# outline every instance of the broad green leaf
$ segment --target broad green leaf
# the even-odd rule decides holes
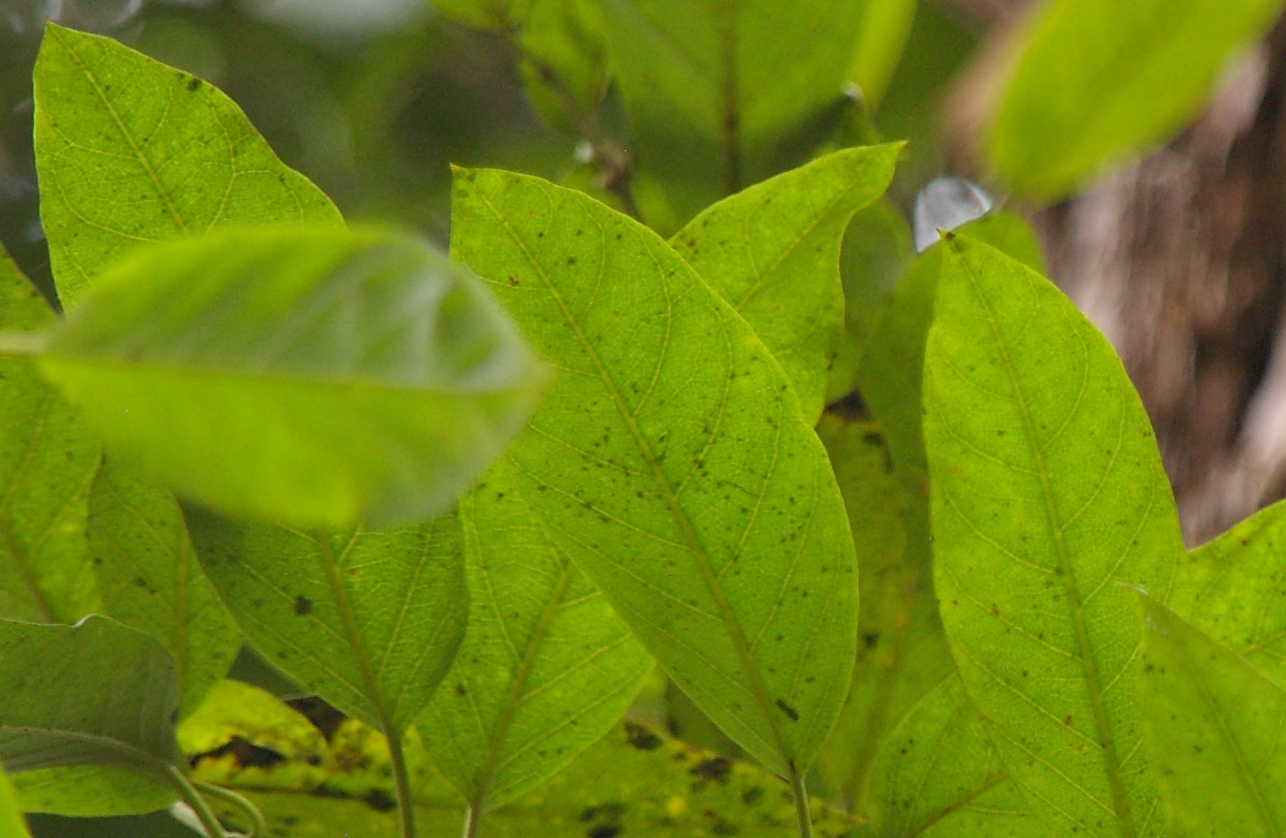
[[[966,694],[958,676],[951,674],[920,700],[879,748],[875,761],[868,807],[860,813],[869,821],[855,834],[864,838],[912,838],[918,836],[949,838],[1047,838],[1050,830],[1032,811],[1008,776],[982,722]]]
[[[1197,114],[1231,56],[1266,33],[1281,12],[1282,0],[1131,0],[1054,0],[1030,21],[986,142],[993,165],[1014,188],[1035,197],[1052,200],[1066,196],[1120,158],[1171,137]]]
[[[512,480],[489,480],[488,490],[516,494],[533,510],[556,546],[586,572],[678,685],[735,741],[783,777],[810,766],[840,709],[852,669],[856,638],[856,567],[843,504],[823,448],[802,415],[786,374],[747,324],[655,233],[583,195],[530,177],[489,170],[457,172],[453,209],[452,254],[486,277],[532,343],[562,371],[510,454]]]
[[[200,704],[206,692],[224,676],[240,648],[240,632],[201,570],[190,543],[181,509],[169,493],[106,463],[95,477],[89,500],[88,538],[104,606],[104,614],[157,638],[172,656],[180,695],[180,716],[186,716]]]
[[[1279,606],[1286,589],[1286,504],[1278,503],[1256,514],[1214,540],[1186,554],[1181,561],[1169,607],[1194,626],[1233,650],[1278,684],[1286,684],[1286,612]]]
[[[178,725],[177,740],[183,752],[190,755],[206,754],[219,750],[238,738],[256,747],[267,749],[286,759],[319,764],[326,754],[327,744],[321,732],[313,723],[270,693],[257,687],[234,680],[221,680],[210,689],[201,705]]]
[[[99,602],[84,536],[87,496],[99,459],[98,441],[57,393],[43,381],[30,358],[0,358],[0,536],[0,617],[27,621],[72,623],[98,608]],[[27,331],[48,327],[57,319],[39,292],[23,275],[0,246],[0,330]]]
[[[224,521],[191,509],[187,520],[204,569],[250,641],[274,664],[341,710],[392,736],[402,733],[443,677],[461,641],[467,616],[467,601],[457,522],[451,514],[417,527],[398,530],[308,534],[276,527]]]
[[[551,125],[579,136],[592,132],[593,117],[609,86],[611,64],[601,12],[597,0],[539,0],[533,3],[518,40],[520,50],[519,69],[530,101]]]
[[[162,807],[175,798],[163,773],[179,755],[173,732],[178,703],[173,664],[162,646],[146,635],[102,617],[92,616],[72,627],[0,621],[0,758],[10,773],[58,769],[65,783],[51,796],[58,810],[85,814],[86,794],[94,794],[94,784],[70,786],[87,772],[64,770],[68,767],[94,766],[88,771],[106,776],[105,783],[123,788],[127,795]]]
[[[533,5],[547,0],[432,0],[432,5],[439,14],[451,20],[481,29],[507,30],[522,25]]]
[[[849,73],[850,79],[858,84],[866,101],[872,109],[877,109],[882,101],[909,39],[916,14],[917,0],[865,0],[861,3],[863,10],[854,57]]]
[[[586,576],[551,541],[520,495],[492,487],[512,484],[512,463],[500,462],[459,508],[471,603],[467,636],[445,681],[418,720],[418,726],[439,767],[479,813],[506,803],[557,772],[617,723],[653,666],[653,661]]]
[[[671,246],[751,325],[791,379],[807,422],[816,422],[822,411],[830,371],[844,327],[845,301],[839,270],[840,245],[853,214],[880,198],[891,181],[901,144],[846,149],[751,187],[706,209],[671,239]]]
[[[927,468],[921,425],[921,393],[925,346],[932,321],[937,284],[942,268],[942,247],[936,244],[912,264],[880,312],[865,346],[858,373],[862,396],[885,431],[894,462],[913,482],[920,482]],[[1030,227],[1020,217],[998,212],[962,226],[959,231],[988,244],[1037,271],[1044,271],[1039,243]]]
[[[1140,679],[1147,745],[1171,811],[1173,834],[1180,836],[1278,837],[1286,833],[1286,753],[1281,748],[1281,734],[1286,722],[1286,690],[1256,671],[1241,657],[1197,630],[1155,600],[1140,595],[1146,622]]]
[[[829,376],[826,398],[827,405],[836,402],[856,389],[862,356],[892,295],[915,258],[910,227],[900,209],[886,199],[857,212],[844,235],[840,259],[840,268],[845,300],[845,324],[836,359]]]
[[[669,207],[648,213],[648,221],[667,234],[717,200],[807,159],[811,144],[801,140],[839,99],[863,14],[862,3],[807,0],[783,3],[772,0],[600,0],[616,65],[618,82],[636,137],[637,164],[643,178],[661,184]]]
[[[35,146],[41,198],[41,221],[50,245],[51,264],[63,305],[74,303],[94,276],[140,244],[207,232],[213,228],[297,221],[343,223],[336,207],[311,182],[281,162],[235,104],[217,89],[188,74],[156,62],[112,40],[48,24],[35,70]]]
[[[487,816],[479,834],[493,838],[609,838],[708,838],[725,834],[747,838],[778,838],[793,831],[795,814],[788,788],[778,779],[758,768],[689,747],[639,725],[626,722],[619,724],[556,777]],[[328,838],[345,834],[378,838],[397,836],[396,816],[386,806],[392,795],[387,752],[379,735],[347,719],[336,731],[326,760],[320,767],[286,760],[265,768],[239,766],[228,754],[197,759],[195,777],[241,789],[263,809],[271,834],[280,838]],[[407,759],[412,764],[420,834],[432,838],[458,838],[464,811],[453,787],[425,761],[413,737],[407,737]],[[815,800],[812,807],[816,838],[842,838],[853,828],[853,820]]]
[[[472,276],[417,239],[383,231],[296,226],[225,232],[143,248],[100,277],[56,331],[41,360],[43,370],[101,431],[110,450],[182,495],[224,512],[302,527],[399,524],[423,519],[446,509],[521,427],[545,376],[503,314]]]
[[[80,765],[29,771],[14,775],[10,778],[17,793],[21,810],[31,813],[44,813],[78,817],[104,817],[142,814],[161,810],[171,805],[177,797],[171,785],[159,782],[152,776],[118,765]]]
[[[1154,781],[1140,751],[1140,712],[1133,691],[1141,634],[1131,593],[1118,584],[1123,579],[1166,597],[1183,549],[1174,503],[1147,416],[1111,346],[1056,288],[1036,272],[980,242],[953,234],[946,243],[933,325],[925,354],[924,429],[931,475],[935,586],[948,639],[967,690],[992,725],[1002,758],[1034,808],[1057,830],[1086,830],[1096,835],[1148,836],[1165,830]]]
[[[927,690],[939,683],[953,669],[932,593],[927,497],[908,488],[906,479],[894,470],[892,458],[878,425],[866,421],[847,422],[828,412],[816,429],[826,447],[844,498],[859,560],[860,611],[857,661],[846,706],[823,751],[815,772],[824,776],[831,796],[850,811],[860,811],[877,749],[886,734]]]
[[[9,838],[29,838],[29,833],[19,805],[17,796],[7,776],[0,769],[0,834]]]

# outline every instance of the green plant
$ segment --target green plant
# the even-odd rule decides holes
[[[1146,416],[1111,347],[1043,275],[1036,238],[1017,216],[998,213],[971,223],[918,257],[885,194],[904,146],[872,140],[859,100],[833,94],[852,70],[877,102],[907,35],[907,4],[720,4],[492,0],[439,6],[513,42],[536,107],[588,143],[599,179],[578,189],[495,168],[454,171],[450,259],[408,233],[346,225],[325,194],[280,162],[233,103],[207,83],[99,37],[49,25],[36,72],[36,150],[60,318],[7,257],[0,257],[0,561],[0,824],[17,831],[18,810],[95,816],[155,811],[181,800],[206,833],[373,834],[495,834],[949,835],[1279,835],[1286,826],[1286,775],[1274,743],[1286,713],[1281,677],[1279,506],[1189,554]],[[1032,195],[1054,194],[1190,116],[1227,51],[1265,27],[1275,4],[1240,2],[1235,26],[1205,27],[1212,3],[1166,4],[1187,53],[1161,42],[1123,53],[1137,76],[1081,136],[1092,103],[1052,96],[1067,112],[1040,110],[1030,89],[1093,82],[1043,69],[1063,47],[1058,28],[1102,12],[1094,1],[1066,0],[1035,29],[993,126],[996,167]],[[339,712],[316,727],[269,692],[224,677],[241,643]],[[689,703],[684,722],[748,765],[656,733],[656,704],[677,688]],[[613,76],[636,134],[636,159],[600,132],[598,109]],[[1126,120],[1176,61],[1189,62],[1181,91]],[[1161,5],[1137,0],[1131,25],[1150,26]]]

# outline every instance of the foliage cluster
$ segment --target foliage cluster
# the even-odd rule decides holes
[[[346,225],[327,195],[279,160],[234,103],[212,85],[103,38],[49,25],[35,73],[37,165],[59,313],[4,256],[0,263],[0,762],[0,829],[23,835],[22,811],[94,817],[173,809],[207,835],[463,834],[632,835],[1281,835],[1286,828],[1282,582],[1284,507],[1269,509],[1207,546],[1186,552],[1147,416],[1110,346],[1042,274],[1038,244],[1019,218],[999,212],[949,234],[919,257],[887,191],[904,146],[879,141],[870,122],[909,34],[913,3],[441,0],[439,11],[512,40],[533,103],[551,123],[584,137],[598,176],[563,185],[494,168],[455,171],[450,258],[404,231]],[[1058,0],[1025,31],[986,142],[997,176],[1032,200],[1063,197],[1110,162],[1168,136],[1194,114],[1230,52],[1267,28],[1281,4],[1264,0]],[[226,676],[243,642],[310,696],[289,700]],[[609,88],[629,118],[631,152],[597,128]],[[667,719],[703,751],[656,730]]]

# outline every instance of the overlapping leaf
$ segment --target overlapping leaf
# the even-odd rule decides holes
[[[51,263],[63,305],[76,301],[91,278],[139,244],[206,232],[217,227],[300,221],[342,223],[339,212],[325,195],[301,175],[282,164],[235,103],[213,87],[192,76],[156,62],[112,40],[48,24],[35,72],[35,145],[41,197],[41,222],[50,244]]]
[[[639,171],[645,185],[654,183],[664,194],[652,202],[648,193],[641,195],[648,222],[668,235],[709,204],[806,159],[812,146],[802,138],[838,99],[850,62],[863,12],[861,3],[836,3],[825,0],[800,0],[787,4],[766,0],[731,3],[713,0],[600,0],[616,65],[618,82],[635,133]]]
[[[931,470],[935,584],[944,625],[966,688],[991,723],[1002,758],[1035,809],[1057,830],[1084,829],[1098,835],[1146,836],[1165,830],[1155,785],[1141,748],[1140,712],[1133,692],[1141,634],[1131,594],[1117,583],[1122,579],[1168,596],[1182,544],[1173,502],[1147,416],[1109,344],[1046,279],[987,245],[957,235],[948,242],[925,359],[924,430]]]
[[[297,225],[225,232],[143,248],[99,278],[54,335],[41,361],[43,370],[101,431],[110,449],[181,494],[222,511],[304,527],[406,523],[446,510],[521,426],[539,391],[544,371],[475,278],[417,239],[384,232]]]
[[[234,680],[221,680],[210,689],[199,707],[179,724],[176,735],[179,745],[185,754],[194,755],[218,751],[238,739],[288,760],[297,760],[306,764],[321,763],[327,750],[326,741],[321,732],[314,724],[273,695],[259,688]]]
[[[0,358],[0,527],[0,617],[38,622],[74,622],[97,608],[99,602],[84,535],[88,491],[100,458],[97,440],[60,396],[42,380],[30,358]],[[46,328],[56,317],[35,287],[21,274],[6,252],[0,247],[0,329],[22,331]]]
[[[1231,54],[1264,34],[1279,16],[1282,0],[1133,0],[1057,0],[1038,12],[1025,31],[1021,51],[1001,100],[987,144],[995,167],[1014,187],[1041,198],[1061,198],[1098,173],[1104,164],[1168,138],[1196,115]]]
[[[29,838],[29,833],[19,805],[17,797],[7,776],[0,770],[0,834],[14,838]]]
[[[619,720],[654,663],[592,583],[548,537],[520,494],[502,489],[513,482],[513,465],[506,460],[494,467],[472,495],[462,502],[460,515],[472,603],[467,634],[450,672],[417,723],[438,766],[466,797],[476,817],[522,794],[561,769]]]
[[[513,480],[488,482],[488,491],[516,492],[541,520],[556,546],[586,572],[679,686],[738,743],[785,777],[811,764],[842,703],[852,666],[856,631],[856,568],[843,505],[824,451],[801,414],[787,377],[749,327],[654,233],[584,196],[529,177],[493,171],[458,172],[453,211],[453,254],[488,278],[531,342],[561,370],[552,391],[510,452]]]
[[[914,0],[862,0],[863,14],[849,77],[859,85],[864,99],[875,110],[882,101],[908,42],[918,5]]]
[[[1166,607],[1145,596],[1141,597],[1146,623],[1140,682],[1148,747],[1170,807],[1173,833],[1180,836],[1276,837],[1286,834],[1286,753],[1280,745],[1286,722],[1286,690],[1256,671],[1240,657],[1184,622]]]
[[[815,422],[822,410],[830,369],[836,357],[844,325],[845,299],[839,271],[841,241],[853,215],[879,198],[889,185],[901,146],[893,144],[849,149],[835,153],[751,187],[706,209],[671,239],[671,245],[749,323],[791,379],[806,420]]]

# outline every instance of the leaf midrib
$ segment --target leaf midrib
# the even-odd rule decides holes
[[[1052,535],[1074,628],[1092,708],[1113,798],[1113,807],[1125,838],[1132,838],[1135,834],[1132,815],[1123,786],[1114,739],[1107,719],[1096,665],[1093,658],[1073,568],[1063,537],[1059,514],[1056,508],[1049,478],[1026,398],[991,306],[961,249],[958,240],[952,240],[952,248],[959,264],[983,310],[1002,359],[1002,363],[1023,419],[1025,435],[1035,463],[1035,469],[1040,481],[1047,519]]]
[[[773,708],[744,634],[710,563],[709,558],[659,461],[628,408],[608,369],[568,306],[562,294],[518,233],[483,191],[474,188],[474,193],[491,211],[541,279],[582,349],[592,362],[617,411],[651,470],[655,481],[682,533],[688,549],[716,603],[752,693],[774,738],[779,757],[792,778],[798,771],[773,712]],[[716,308],[720,304],[717,295],[712,294]],[[656,260],[649,246],[648,256]]]

